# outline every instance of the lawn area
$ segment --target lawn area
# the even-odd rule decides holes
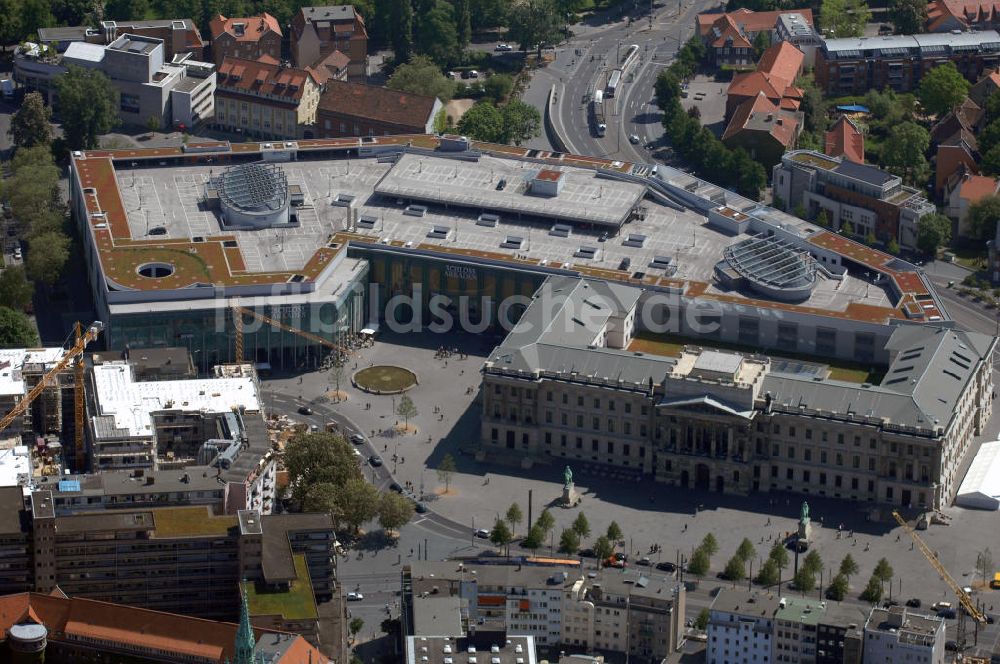
[[[412,371],[401,367],[382,365],[377,365],[360,370],[354,374],[353,379],[357,386],[370,392],[385,392],[389,393],[403,391],[415,385],[417,381],[416,376]]]
[[[884,375],[884,369],[848,362],[838,362],[797,354],[788,354],[776,355],[756,348],[714,340],[705,340],[705,342],[673,335],[654,335],[649,333],[637,335],[629,346],[628,350],[669,357],[679,357],[684,347],[688,345],[739,352],[745,354],[764,354],[775,359],[782,359],[826,365],[830,370],[829,379],[847,382],[878,384]]]
[[[160,537],[225,535],[231,528],[237,527],[238,521],[236,515],[212,516],[207,506],[195,506],[193,507],[161,508],[153,511],[156,536]]]
[[[287,620],[295,620],[312,619],[317,617],[317,610],[315,605],[311,583],[304,554],[297,554],[293,556],[297,579],[291,585],[289,590],[276,592],[263,590],[250,583],[247,588],[247,597],[249,609],[251,616],[280,615]]]
[[[978,271],[985,268],[987,256],[982,250],[974,247],[966,246],[947,249],[954,254],[955,258],[954,262],[967,268]]]

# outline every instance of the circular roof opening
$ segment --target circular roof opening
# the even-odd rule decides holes
[[[147,263],[140,266],[137,270],[139,275],[148,278],[163,278],[172,275],[175,271],[174,265],[166,263]]]

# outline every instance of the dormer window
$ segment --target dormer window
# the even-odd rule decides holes
[[[245,34],[245,29],[246,27],[244,23],[234,23],[233,26],[234,34],[238,37],[243,37]]]

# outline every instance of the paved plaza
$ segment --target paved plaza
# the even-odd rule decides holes
[[[422,484],[431,510],[469,528],[489,527],[512,502],[518,502],[527,515],[529,490],[533,494],[532,515],[551,505],[561,493],[563,466],[559,462],[526,470],[494,459],[477,463],[480,415],[476,402],[481,361],[497,341],[496,337],[456,334],[446,336],[429,334],[400,336],[381,335],[373,348],[360,351],[356,362],[360,368],[373,362],[402,365],[416,372],[420,384],[409,392],[420,414],[410,421],[417,426],[417,434],[392,436],[387,433],[396,423],[392,397],[363,394],[348,385],[349,401],[334,407],[368,436],[374,431],[372,442],[399,483],[412,482],[418,491]],[[721,545],[712,570],[721,570],[744,536],[750,539],[763,557],[775,539],[795,530],[803,496],[761,493],[745,497],[667,487],[658,483],[616,480],[610,470],[594,474],[581,467],[573,469],[577,488],[583,495],[583,505],[574,509],[552,508],[558,532],[584,511],[594,532],[587,545],[614,519],[621,525],[633,551],[644,556],[653,543],[661,545],[663,560],[689,554],[707,533],[713,532]],[[862,570],[852,581],[852,593],[859,593],[879,558],[888,557],[897,573],[892,596],[919,597],[927,604],[951,595],[888,512],[871,505],[816,497],[809,497],[817,549],[830,571],[850,552]],[[977,552],[993,546],[1000,561],[996,513],[947,508],[952,526],[935,525],[919,533],[960,583],[974,585]],[[265,386],[310,401],[330,389],[330,377],[314,373],[299,377],[272,380]],[[458,467],[446,496],[434,469],[446,453],[454,455]],[[435,352],[440,346],[456,347],[470,355],[465,359],[435,359]],[[1000,598],[987,589],[982,591],[983,605],[1000,607]],[[998,420],[994,417],[988,432],[994,438]],[[838,538],[837,525],[842,523],[845,532]]]

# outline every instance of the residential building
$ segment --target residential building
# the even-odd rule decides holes
[[[1000,16],[995,5],[983,0],[933,0],[927,4],[927,16],[926,31],[932,33],[948,33],[958,31],[979,31],[1000,28]]]
[[[683,636],[685,613],[685,589],[667,578],[630,571],[606,569],[595,576],[582,576],[579,569],[550,566],[480,564],[476,561],[410,564],[403,572],[403,608],[405,633],[428,635],[454,630],[459,623],[480,630],[485,625],[492,625],[510,635],[528,635],[540,646],[564,645],[583,648],[628,653],[643,660],[660,660],[676,651]],[[455,598],[459,603],[444,603],[443,598]]]
[[[359,136],[385,136],[398,134],[433,133],[435,117],[443,107],[437,98],[403,92],[383,87],[338,81],[330,81],[319,102],[317,114],[317,136],[324,138]]]
[[[988,196],[996,196],[1000,190],[1000,182],[997,178],[972,174],[962,169],[946,184],[944,193],[946,204],[943,213],[955,223],[954,237],[967,237],[969,233],[968,214],[970,206]]]
[[[945,114],[932,128],[930,134],[931,144],[936,147],[935,172],[935,196],[942,200],[946,198],[945,186],[956,174],[960,169],[978,175],[981,156],[979,152],[977,135],[985,123],[985,111],[970,98],[966,98],[959,106]]]
[[[186,664],[194,662],[206,664],[245,663],[264,661],[273,664],[327,664],[330,660],[302,637],[296,634],[250,627],[245,602],[241,610],[239,623],[218,622],[189,616],[184,613],[169,613],[78,597],[69,597],[57,588],[48,594],[25,592],[0,596],[0,660],[14,661],[28,653],[48,661],[87,661],[121,659],[140,664]]]
[[[64,53],[54,55],[43,52],[38,45],[29,43],[19,47],[15,57],[14,78],[27,90],[39,91],[51,106],[58,107],[58,98],[55,91],[55,80],[66,73],[70,65],[99,70],[106,74],[120,94],[119,117],[126,125],[148,127],[152,121],[160,128],[191,128],[212,117],[214,110],[215,73],[213,65],[191,59],[188,53],[176,54],[173,60],[166,60],[163,39],[127,34],[123,34],[105,47],[85,42],[71,42]]]
[[[717,65],[745,66],[753,65],[756,60],[753,43],[759,34],[764,33],[773,41],[779,41],[787,37],[794,37],[788,41],[795,45],[798,38],[803,38],[807,43],[813,40],[803,35],[803,27],[812,28],[813,18],[810,8],[799,9],[757,12],[744,8],[735,11],[726,13],[703,13],[697,15],[695,25],[696,34],[702,37],[708,48],[710,59]],[[786,15],[795,17],[779,27],[780,18]]]
[[[482,444],[490,458],[513,464],[534,458],[615,468],[616,473],[689,487],[736,493],[782,490],[901,505],[950,503],[958,487],[958,465],[991,410],[992,385],[988,359],[996,342],[990,337],[938,328],[901,326],[876,344],[874,333],[858,333],[854,338],[855,357],[885,368],[885,379],[859,393],[857,387],[815,376],[791,375],[773,369],[769,359],[690,346],[674,358],[626,350],[635,312],[643,306],[637,290],[552,278],[541,288],[507,338],[489,355],[483,367]],[[785,326],[774,331],[789,353],[801,340],[801,329]],[[814,355],[833,341],[838,333],[817,329]],[[807,281],[809,261],[790,251],[779,263],[791,265],[800,260]],[[762,244],[770,266],[780,247]],[[747,320],[743,344],[756,348]],[[748,265],[755,259],[743,253],[735,264]],[[587,311],[587,322],[571,322],[579,311]],[[944,384],[938,379],[945,370],[950,380]]]
[[[222,130],[265,139],[294,139],[302,137],[310,138],[314,135],[318,107],[322,90],[316,72],[281,66],[276,59],[263,56],[258,59],[250,60],[231,57],[225,59],[219,70],[214,126]]]
[[[774,104],[766,97],[764,92],[760,92],[757,98],[744,101],[735,111],[722,137],[723,144],[732,149],[741,148],[747,151],[752,158],[768,169],[777,164],[786,150],[794,147],[801,131],[803,116],[801,112],[787,111]]]
[[[846,115],[841,115],[830,130],[825,133],[824,152],[829,157],[842,157],[847,160],[862,164],[865,160],[864,153],[864,135],[858,126]]]
[[[404,650],[401,661],[407,664],[450,664],[456,661],[477,661],[493,664],[538,664],[534,639],[530,636],[505,634],[503,631],[478,629],[467,634],[449,635],[406,636],[404,640]]]
[[[39,487],[26,500],[20,488],[0,488],[7,521],[0,536],[8,547],[10,567],[0,574],[0,592],[20,592],[28,589],[47,594],[58,587],[71,596],[106,601],[212,619],[233,619],[239,602],[239,583],[246,580],[251,620],[258,626],[304,634],[311,641],[337,650],[337,631],[325,625],[341,622],[340,611],[320,613],[318,605],[334,599],[336,608],[340,606],[332,555],[336,541],[331,518],[325,514],[262,515],[256,510],[240,510],[236,516],[216,513],[206,505],[174,506],[164,503],[153,506],[56,513],[54,501],[55,487]],[[119,542],[108,548],[108,540]]]
[[[367,54],[368,36],[364,19],[352,5],[301,7],[291,20],[291,47],[294,65],[303,69],[311,67],[334,52],[339,52],[347,56],[349,62],[348,71],[350,78],[363,81],[367,73]]]
[[[772,41],[786,42],[798,48],[804,55],[804,65],[810,68],[814,65],[816,49],[822,46],[823,40],[812,24],[811,15],[808,21],[805,14],[797,12],[792,13],[784,12],[778,16],[772,36]]]
[[[763,53],[755,71],[736,75],[727,90],[726,121],[732,118],[738,108],[748,101],[754,101],[763,94],[774,106],[786,111],[798,111],[803,93],[800,89],[794,86],[794,82],[802,71],[804,56],[802,52],[787,42],[780,42],[770,47]]]
[[[194,60],[203,60],[205,56],[205,44],[197,27],[191,19],[153,19],[143,20],[102,21],[99,28],[93,28],[88,26],[44,27],[38,29],[39,44],[54,47],[58,53],[64,53],[71,43],[82,42],[104,46],[110,44],[126,33],[163,40],[166,61],[171,61],[178,55],[185,55]]]
[[[321,58],[307,69],[313,72],[317,80],[324,86],[331,80],[338,81],[347,81],[350,62],[348,57],[340,51],[333,51],[326,56]]]
[[[978,81],[986,70],[995,69],[1000,62],[1000,36],[995,29],[980,32],[928,34],[829,39],[816,51],[815,82],[830,96],[861,94],[870,89],[880,89],[888,87],[900,92],[916,90],[924,73],[944,62],[953,62],[959,72],[972,82]]]
[[[868,618],[869,608],[838,602],[825,602],[824,609],[817,619],[816,632],[816,664],[862,664],[865,624]]]
[[[1000,73],[996,70],[989,70],[969,89],[968,98],[981,108],[985,108],[987,99],[1000,90]]]
[[[774,595],[722,588],[709,606],[709,620],[706,630],[707,638],[706,663],[711,664],[767,664],[775,661],[774,636],[774,616],[779,607],[779,599]]]
[[[842,157],[830,157],[811,150],[797,150],[786,153],[772,170],[774,194],[784,202],[788,210],[802,205],[811,219],[824,209],[831,229],[838,230],[850,222],[855,236],[864,237],[870,233],[884,241],[895,240],[901,247],[916,248],[918,219],[937,211],[920,191],[903,185],[901,178],[872,166],[855,162]]]
[[[216,15],[209,23],[212,42],[211,45],[213,61],[217,67],[221,68],[225,58],[236,58],[251,61],[256,61],[266,56],[277,63],[281,58],[282,31],[276,18],[265,12],[258,16],[243,18],[228,18],[221,14]]]
[[[929,664],[945,664],[946,625],[944,619],[914,613],[905,607],[893,606],[887,609],[877,608],[873,609],[864,629],[864,664],[883,664],[887,662],[919,662]]]
[[[215,367],[211,378],[178,380],[138,381],[132,364],[121,360],[101,361],[99,354],[88,374],[88,445],[89,467],[96,471],[173,470],[183,484],[197,483],[191,476],[211,477],[225,489],[224,510],[231,515],[239,509],[254,509],[266,514],[271,512],[276,496],[276,465],[259,402],[259,386],[254,368],[248,364]],[[160,493],[155,486],[156,475],[143,473],[138,476],[146,486],[142,494]]]

